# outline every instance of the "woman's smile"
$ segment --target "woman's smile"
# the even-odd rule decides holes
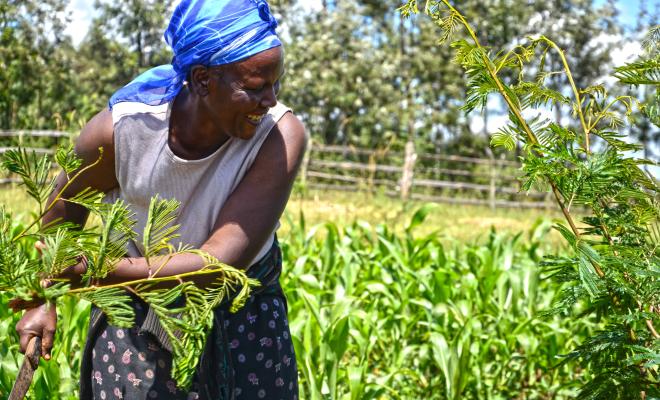
[[[258,125],[261,121],[265,114],[250,114],[246,116],[248,120],[249,121],[255,125]]]

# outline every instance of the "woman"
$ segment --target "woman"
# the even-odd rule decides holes
[[[263,287],[238,314],[230,314],[222,307],[216,310],[214,324],[191,391],[187,394],[175,386],[169,374],[171,363],[168,340],[153,312],[136,300],[136,327],[126,330],[109,326],[99,311],[93,308],[89,338],[84,355],[81,376],[81,398],[174,399],[196,398],[297,399],[297,371],[286,315],[286,303],[279,284],[281,257],[274,233],[289,196],[305,148],[306,134],[300,121],[276,99],[283,70],[283,50],[274,30],[277,24],[264,0],[183,0],[176,8],[164,37],[175,53],[171,64],[147,71],[112,96],[107,109],[99,113],[83,128],[75,148],[86,166],[98,160],[100,148],[104,149],[101,161],[73,183],[63,195],[69,198],[88,186],[105,192],[108,200],[124,199],[136,215],[136,233],[143,229],[150,198],[158,193],[161,198],[176,198],[181,204],[177,223],[181,224],[180,241],[206,251],[223,262],[247,270],[248,275],[261,279]],[[55,308],[43,306],[27,311],[17,326],[23,352],[30,338],[41,335],[44,358],[49,359],[56,317]],[[149,277],[150,269],[142,255],[138,239],[127,248],[127,256],[108,277],[108,282],[120,282]],[[88,211],[74,204],[60,201],[45,218],[46,224],[59,218],[83,225]],[[170,275],[197,270],[204,265],[199,256],[188,254],[175,256],[159,274]],[[85,271],[82,264],[72,268],[74,277]],[[58,188],[66,183],[66,175],[60,174]]]

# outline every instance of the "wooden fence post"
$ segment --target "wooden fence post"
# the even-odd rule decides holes
[[[311,154],[313,145],[313,141],[311,136],[308,141],[308,145],[305,153],[303,157],[300,174],[302,187],[306,188],[307,184],[307,180],[308,176],[307,175],[309,165],[311,158]]]
[[[496,188],[497,172],[496,168],[497,168],[495,160],[493,156],[491,156],[490,161],[490,171],[489,194],[489,201],[490,209],[494,211],[496,208]]]
[[[415,154],[414,142],[410,140],[406,142],[405,151],[405,156],[400,185],[400,191],[402,200],[406,200],[409,198],[413,183],[414,167],[417,156],[416,152]]]
[[[375,153],[373,153],[369,155],[368,169],[368,174],[367,185],[369,194],[374,194],[375,190],[374,179],[375,179],[376,169],[376,158]]]

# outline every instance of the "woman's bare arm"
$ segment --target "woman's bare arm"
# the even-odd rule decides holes
[[[62,193],[62,197],[44,217],[43,224],[49,224],[64,221],[71,222],[83,227],[88,215],[88,210],[83,207],[63,200],[74,196],[86,188],[91,188],[103,192],[107,192],[118,186],[115,171],[113,128],[112,118],[110,110],[105,109],[92,118],[82,130],[76,142],[75,153],[83,161],[81,169],[95,163],[101,157],[99,161],[94,167],[88,168],[69,184],[66,190]],[[49,204],[54,200],[55,196],[68,182],[67,175],[62,171],[57,179],[55,189],[48,200]],[[102,157],[99,151],[100,147],[103,151]]]
[[[213,233],[201,248],[226,264],[241,268],[247,268],[274,229],[285,207],[304,153],[307,138],[303,125],[293,114],[287,112],[271,131],[259,151],[254,163],[224,205],[215,224]],[[144,258],[128,258],[119,262],[114,271],[109,274],[105,283],[116,283],[147,278],[153,270],[153,265],[159,265],[163,258],[153,258],[151,270]],[[167,276],[196,271],[203,267],[202,258],[192,254],[181,254],[172,257],[164,268],[159,272],[159,276]],[[195,280],[201,283],[215,279],[208,277]]]

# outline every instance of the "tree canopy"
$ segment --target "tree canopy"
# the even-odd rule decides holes
[[[487,147],[487,138],[480,132],[475,132],[461,107],[466,90],[464,73],[453,63],[454,49],[438,46],[437,38],[441,30],[430,18],[418,16],[413,20],[402,19],[397,11],[402,1],[325,0],[316,9],[305,2],[293,0],[271,1],[271,7],[280,20],[280,32],[286,48],[286,70],[280,98],[301,116],[315,141],[332,144],[401,148],[407,139],[414,141],[418,148],[427,151],[483,152]],[[76,131],[93,115],[105,106],[110,95],[142,71],[170,60],[171,54],[162,38],[174,1],[134,0],[96,0],[96,16],[85,36],[76,47],[64,31],[70,20],[65,0],[1,0],[0,8],[0,129],[33,129],[52,128]],[[461,1],[462,12],[478,25],[482,43],[489,48],[512,48],[517,38],[542,33],[556,41],[580,68],[574,75],[579,84],[611,73],[616,61],[611,59],[612,49],[620,45],[625,35],[634,36],[635,32],[621,32],[612,0],[597,8],[593,0],[567,0],[530,4],[521,0]],[[656,130],[640,127],[638,136],[642,141],[654,137]],[[483,113],[485,124],[500,108],[490,104]],[[566,83],[557,75],[552,86],[559,91],[566,90]],[[654,21],[650,17],[640,23],[639,32]],[[547,65],[546,71],[557,70],[557,65]]]

